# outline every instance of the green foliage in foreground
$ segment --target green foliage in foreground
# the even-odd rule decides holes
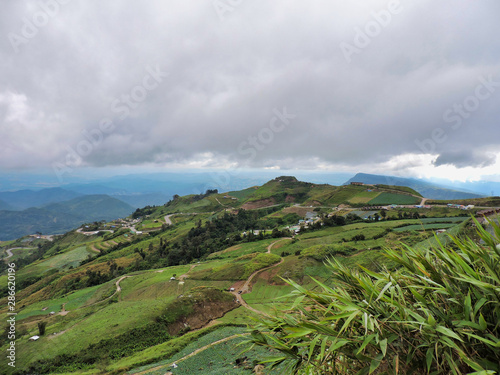
[[[378,273],[363,268],[355,270],[347,268],[333,259],[329,263],[332,273],[333,289],[319,282],[314,290],[308,290],[292,281],[288,281],[295,289],[296,300],[289,313],[281,317],[262,320],[252,333],[250,343],[278,350],[281,354],[266,361],[274,364],[287,363],[290,372],[304,374],[468,374],[484,375],[498,373],[500,369],[500,229],[493,222],[494,234],[489,234],[476,222],[479,236],[484,240],[485,245],[478,245],[470,239],[452,238],[452,249],[440,244],[422,253],[405,245],[401,251],[386,250],[386,256],[401,267],[397,272],[386,271]]]

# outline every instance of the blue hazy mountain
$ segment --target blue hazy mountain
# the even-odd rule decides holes
[[[76,228],[84,223],[104,220],[108,221],[130,215],[135,209],[131,206],[115,198],[110,197],[106,195],[89,195],[78,197],[67,201],[49,204],[43,207],[33,207],[20,211],[10,211],[4,210],[0,211],[0,240],[10,240],[38,232],[45,234],[59,234]]]
[[[12,210],[13,208],[13,207],[9,205],[9,204],[4,201],[0,200],[0,210]]]
[[[50,203],[54,203],[66,201],[81,196],[82,194],[60,188],[47,188],[36,191],[32,190],[22,190],[11,192],[0,192],[0,200],[5,202],[11,210],[22,210],[33,207],[40,207]]]

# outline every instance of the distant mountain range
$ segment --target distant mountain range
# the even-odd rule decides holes
[[[362,173],[358,173],[344,184],[349,184],[352,182],[361,182],[367,184],[374,184],[393,185],[410,187],[420,193],[425,198],[442,200],[465,199],[477,198],[484,197],[484,195],[471,192],[456,190],[452,188],[428,182],[420,179],[406,178],[391,176],[377,175]]]
[[[107,221],[128,216],[134,211],[133,207],[117,199],[104,195],[89,195],[85,196],[81,196],[63,202],[51,203],[41,207],[33,207],[20,211],[14,211],[0,210],[0,240],[10,240],[38,232],[45,234],[55,234],[62,233],[76,228],[83,223],[103,220]]]
[[[252,186],[260,185],[276,177],[276,171],[251,172],[243,171],[237,175],[233,175],[230,170],[209,172],[158,173],[116,176],[85,181],[75,181],[62,186],[33,190],[24,189],[16,191],[0,192],[0,240],[15,238],[38,231],[44,233],[60,233],[73,229],[82,223],[87,222],[112,219],[127,216],[137,208],[156,205],[160,206],[171,200],[175,194],[184,195],[204,193],[208,189],[217,189],[221,192],[242,190]],[[426,198],[445,200],[476,198],[500,192],[500,183],[488,181],[468,182],[436,181],[361,173],[355,175],[344,173],[302,172],[295,173],[302,180],[317,184],[347,185],[353,182],[361,182],[369,184],[395,185],[412,188]],[[13,186],[14,177],[8,175],[0,185],[4,187]],[[28,181],[24,186],[37,186],[34,181]]]
[[[82,194],[73,191],[69,191],[61,188],[48,188],[36,191],[30,190],[21,190],[13,192],[0,192],[0,201],[3,201],[7,206],[1,209],[22,210],[33,207],[40,207],[47,204],[66,201],[81,196]],[[2,207],[1,202],[0,207]]]
[[[13,210],[13,207],[11,206],[7,203],[1,200],[0,201],[0,210]]]

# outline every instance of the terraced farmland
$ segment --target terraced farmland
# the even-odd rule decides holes
[[[388,205],[392,204],[401,205],[409,205],[418,204],[421,200],[420,198],[409,195],[397,194],[384,192],[379,195],[368,202],[368,204],[373,205]]]

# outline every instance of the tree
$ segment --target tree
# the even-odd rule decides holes
[[[277,238],[281,237],[282,234],[281,233],[278,228],[274,228],[272,232],[272,236],[273,238]]]
[[[146,256],[145,252],[142,249],[136,248],[135,247],[134,252],[139,254],[143,260],[144,260]]]
[[[364,268],[350,269],[333,259],[328,263],[332,273],[330,277],[331,287],[318,281],[313,289],[307,289],[291,280],[287,281],[294,289],[295,303],[287,314],[261,320],[251,333],[250,343],[279,351],[280,355],[269,359],[272,364],[288,363],[287,372],[297,374],[407,374],[491,374],[500,372],[500,278],[497,270],[500,259],[500,226],[490,221],[495,234],[488,233],[475,221],[478,233],[485,245],[478,244],[469,238],[450,237],[456,251],[438,241],[436,247],[423,251],[406,246],[398,250],[386,250],[386,257],[400,267],[397,271],[391,270],[376,272]]]
[[[42,336],[45,334],[45,333],[47,322],[43,321],[44,322],[38,322],[37,324],[39,332],[39,335]]]
[[[381,217],[384,219],[386,218],[387,214],[388,213],[384,210],[381,210],[380,213]]]

